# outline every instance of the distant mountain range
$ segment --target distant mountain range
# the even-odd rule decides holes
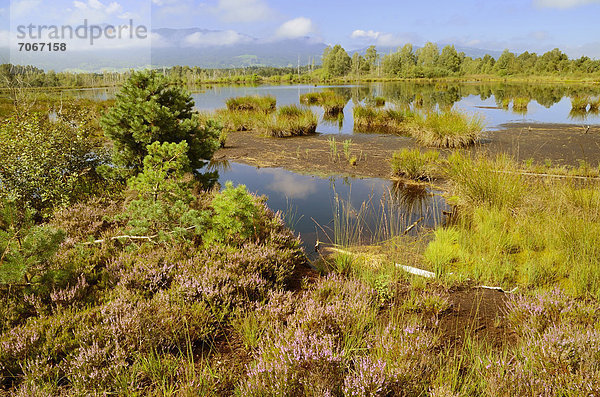
[[[66,53],[46,53],[42,56],[21,57],[20,64],[30,64],[48,70],[61,71],[65,70],[84,71],[119,70],[149,66],[149,62],[156,67],[183,65],[207,68],[234,68],[252,66],[270,66],[279,67],[305,65],[312,61],[316,64],[320,64],[320,58],[327,44],[308,37],[292,39],[260,39],[230,31],[219,31],[196,28],[182,29],[154,28],[150,62],[147,49],[112,49],[70,50]],[[467,56],[478,57],[489,54],[497,58],[501,52],[467,47],[456,47],[457,51],[463,51]],[[8,50],[0,47],[0,63],[9,62]],[[377,51],[383,54],[395,51],[396,47],[379,47]],[[367,47],[349,52],[350,56],[355,52],[364,53]]]

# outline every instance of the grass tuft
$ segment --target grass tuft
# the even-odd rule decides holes
[[[429,146],[445,148],[460,148],[470,146],[476,142],[484,129],[484,123],[482,118],[477,115],[470,115],[454,110],[442,112],[433,112],[429,113],[424,117],[418,117],[413,133],[418,141],[422,144]]]
[[[401,176],[410,179],[422,180],[423,179],[431,179],[435,165],[439,158],[439,152],[435,151],[430,151],[422,152],[418,149],[405,149],[394,153],[391,162],[392,171],[394,175]]]
[[[231,98],[227,99],[226,104],[228,110],[233,111],[251,111],[269,113],[275,111],[276,107],[276,101],[275,97],[271,96],[260,96],[256,95],[254,96],[247,96]]]
[[[403,135],[407,135],[410,131],[410,125],[416,114],[409,110],[383,109],[378,109],[371,107],[358,105],[353,108],[354,122],[354,130],[358,132],[393,133]]]
[[[318,121],[317,115],[309,109],[299,107],[295,105],[288,105],[280,108],[273,117],[268,119],[263,128],[266,135],[277,137],[309,135],[315,133]]]
[[[334,92],[329,90],[316,93],[308,93],[300,95],[300,102],[309,105],[319,105],[323,107],[326,116],[335,116],[341,112],[342,112],[347,102],[345,97]]]
[[[579,112],[585,112],[587,109],[588,103],[590,102],[590,98],[585,96],[574,96],[572,97],[571,98],[571,103],[572,111]]]

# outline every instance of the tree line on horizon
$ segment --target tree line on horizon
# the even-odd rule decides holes
[[[329,46],[324,50],[322,58],[323,71],[327,76],[336,77],[355,75],[409,78],[436,78],[454,76],[482,75],[507,76],[563,76],[586,77],[600,74],[600,60],[594,60],[586,56],[571,60],[567,55],[557,48],[540,55],[527,51],[518,55],[505,49],[497,59],[488,54],[474,58],[456,50],[454,45],[447,45],[440,50],[437,44],[429,42],[422,47],[415,50],[412,44],[407,44],[390,53],[380,55],[374,45],[367,48],[364,55],[355,52],[351,57],[341,45]]]
[[[367,48],[364,54],[355,51],[352,56],[339,44],[325,48],[321,58],[321,65],[310,65],[282,67],[258,65],[254,66],[211,69],[194,66],[178,66],[155,68],[174,84],[193,84],[205,82],[236,82],[257,83],[264,79],[268,79],[281,82],[301,80],[311,81],[338,78],[436,78],[470,76],[517,77],[546,76],[550,77],[593,78],[600,76],[600,61],[586,56],[571,60],[564,52],[557,48],[540,55],[534,52],[524,52],[518,55],[506,49],[497,59],[488,54],[474,58],[456,50],[455,45],[447,45],[440,49],[436,43],[428,42],[423,47],[415,49],[412,44],[406,44],[389,53],[380,53],[374,45]],[[131,76],[131,71],[76,72],[70,71],[56,72],[52,70],[47,71],[33,66],[2,64],[0,68],[0,87],[10,87],[17,83],[32,87],[64,87],[119,86]]]

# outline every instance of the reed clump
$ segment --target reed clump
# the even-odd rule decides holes
[[[431,150],[423,152],[418,149],[404,149],[394,153],[391,162],[392,171],[394,175],[416,180],[431,180],[435,171],[436,165],[439,159],[439,152]]]
[[[588,103],[590,103],[590,98],[585,96],[573,96],[575,97],[571,97],[571,105],[572,111],[579,112],[585,112],[587,109]]]
[[[270,113],[276,110],[276,98],[272,96],[264,96],[254,95],[252,96],[246,96],[230,98],[226,100],[227,109],[231,111],[246,111],[257,112]]]
[[[342,112],[347,102],[346,97],[329,90],[316,93],[308,93],[300,95],[300,102],[309,105],[319,105],[323,107],[326,116],[335,116],[341,112]]]
[[[376,97],[371,97],[367,98],[366,103],[371,106],[376,107],[381,107],[385,106],[386,102],[386,100],[384,97],[378,96]]]
[[[309,135],[315,133],[318,121],[316,114],[309,109],[299,107],[294,105],[280,107],[272,117],[268,118],[262,129],[266,135],[277,137]]]
[[[255,130],[259,126],[265,123],[266,121],[271,115],[261,111],[236,110],[222,109],[218,109],[215,113],[216,118],[221,122],[225,130],[232,131],[250,131]]]
[[[527,112],[530,99],[526,97],[518,97],[513,99],[513,111],[519,113],[525,113]]]
[[[431,112],[424,116],[417,117],[412,133],[422,145],[444,148],[460,148],[472,145],[477,141],[484,129],[484,123],[482,118],[477,115],[471,115],[455,110],[451,110],[440,112]]]
[[[378,109],[373,107],[357,105],[353,108],[354,122],[354,130],[358,132],[391,133],[406,135],[410,134],[410,126],[415,118],[415,113],[409,110],[393,109]]]

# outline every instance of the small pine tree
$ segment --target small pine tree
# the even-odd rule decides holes
[[[202,180],[199,170],[205,166],[219,146],[218,138],[220,133],[220,126],[210,119],[202,123],[193,111],[193,100],[189,94],[178,87],[170,87],[164,77],[154,72],[135,72],[128,80],[117,95],[115,106],[101,118],[101,124],[107,137],[113,141],[113,163],[116,168],[112,170],[122,177],[128,177],[141,172],[144,166],[144,157],[148,154],[147,147],[154,142],[187,142],[190,165],[193,173]],[[210,185],[209,175],[205,175],[204,184]]]
[[[245,185],[240,185],[234,188],[232,182],[228,181],[224,190],[213,199],[212,206],[214,213],[211,219],[211,228],[203,235],[205,245],[210,245],[215,243],[240,244],[254,236],[258,236],[258,222],[260,215],[259,208],[252,195],[248,193]]]
[[[131,202],[128,207],[127,214],[130,219],[129,224],[131,233],[138,235],[158,234],[160,240],[167,240],[173,237],[187,237],[201,232],[205,217],[203,213],[191,207],[195,199],[192,192],[195,182],[191,177],[186,179],[191,169],[186,141],[178,143],[155,142],[148,146],[148,154],[144,160],[144,171],[129,180],[129,187],[137,192],[137,199]]]
[[[0,204],[0,284],[5,284],[39,282],[50,270],[50,258],[55,254],[64,238],[64,232],[44,225],[36,226],[33,221],[33,211],[27,209],[23,212],[14,201],[2,200]]]

